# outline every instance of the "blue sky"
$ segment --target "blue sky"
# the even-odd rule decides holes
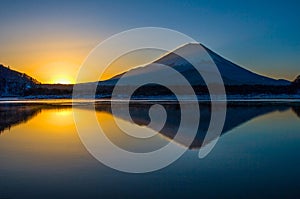
[[[0,63],[13,66],[17,70],[29,71],[39,76],[38,68],[44,66],[47,62],[64,61],[71,63],[76,67],[84,57],[97,43],[114,34],[132,28],[150,26],[170,28],[186,34],[230,60],[256,72],[278,78],[294,79],[300,72],[300,24],[299,15],[300,1],[294,1],[210,1],[104,1],[26,1],[0,0],[0,25],[1,29],[0,36]],[[32,65],[35,69],[31,68],[27,65]],[[72,60],[72,56],[77,57]]]

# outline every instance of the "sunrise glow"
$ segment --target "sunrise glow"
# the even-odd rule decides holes
[[[57,62],[54,62],[48,63],[42,66],[41,68],[34,70],[34,72],[39,74],[39,78],[41,82],[45,83],[56,84],[74,84],[75,82],[76,77],[77,73],[76,72],[80,66],[80,64],[75,64],[71,62],[61,61]]]
[[[58,78],[53,80],[52,83],[55,84],[74,84],[74,81],[69,77],[60,77]]]

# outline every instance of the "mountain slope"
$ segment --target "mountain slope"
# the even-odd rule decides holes
[[[295,85],[300,85],[300,74],[293,82]]]
[[[220,56],[206,47],[201,44],[187,44],[183,46],[153,62],[154,63],[162,64],[167,65],[173,68],[179,72],[189,81],[191,85],[204,85],[204,81],[195,68],[186,60],[177,54],[188,54],[193,57],[200,56],[196,53],[199,53],[199,45],[200,45],[205,49],[216,65],[221,75],[225,85],[262,85],[279,86],[290,85],[291,82],[284,80],[277,80],[254,73],[239,66],[231,62]],[[155,77],[170,78],[176,80],[176,78],[169,75],[163,71],[155,69],[151,64],[145,66],[133,69],[129,71],[131,75],[128,76],[128,82],[136,78],[142,78],[146,75],[154,75]],[[107,84],[115,84],[118,80],[124,73],[112,78],[102,83]],[[176,84],[176,81],[173,82]]]
[[[23,73],[22,73],[9,69],[9,67],[6,67],[0,64],[0,96],[17,96],[21,95],[27,90],[35,87],[39,82],[33,78]]]

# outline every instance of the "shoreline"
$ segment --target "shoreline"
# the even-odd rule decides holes
[[[211,95],[212,96],[206,95],[197,95],[197,101],[300,101],[300,93],[295,94],[279,94],[275,95],[269,94],[248,94],[244,95],[238,94],[230,94],[225,96]],[[178,101],[179,97],[181,101],[195,101],[195,96],[181,95],[177,98],[173,96],[167,95],[148,95],[150,96],[143,95],[135,96],[131,97],[126,95],[117,97],[112,100],[111,96],[105,95],[95,95],[95,97],[86,96],[82,95],[83,96],[74,96],[75,101],[126,101],[130,98],[130,101]],[[19,97],[15,96],[11,97],[0,97],[0,102],[9,101],[13,102],[14,101],[35,101],[46,100],[50,101],[50,100],[54,101],[69,100],[73,101],[73,95],[32,95],[30,96],[25,96]]]
[[[50,104],[72,104],[74,105],[79,104],[102,103],[109,103],[113,102],[118,103],[128,103],[128,100],[124,99],[113,99],[115,100],[107,99],[87,99],[81,98],[83,99],[61,98],[60,99],[54,98],[33,99],[11,98],[0,98],[0,104],[15,104],[19,103],[20,104],[37,104],[41,103]],[[216,102],[225,103],[223,102],[230,103],[266,103],[300,103],[300,98],[291,98],[287,99],[275,98],[259,98],[261,99],[254,98],[250,99],[249,97],[248,99],[242,98],[236,98],[234,99],[218,100],[200,99],[196,100],[186,99],[180,100],[181,102],[186,103],[197,102],[201,103],[201,102],[205,103]],[[178,103],[178,100],[174,99],[133,99],[129,101],[131,102],[129,103],[156,103],[154,102],[161,103]]]

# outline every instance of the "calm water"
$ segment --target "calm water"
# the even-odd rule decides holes
[[[198,152],[203,140],[210,116],[209,108],[203,105],[201,109],[201,120],[197,136],[187,152],[178,160],[166,168],[155,172],[143,174],[128,174],[119,172],[107,167],[100,163],[89,154],[79,139],[73,119],[72,108],[67,102],[61,103],[41,103],[1,103],[0,108],[0,198],[217,198],[300,198],[300,154],[300,118],[299,103],[294,103],[233,103],[228,107],[227,118],[222,135],[212,152],[203,159],[198,159]],[[99,121],[111,139],[118,145],[129,150],[146,151],[164,146],[173,137],[176,132],[180,112],[177,104],[164,104],[168,114],[168,120],[161,132],[147,142],[143,143],[131,140],[124,136],[116,126],[108,104],[100,102],[96,107],[96,114]],[[132,104],[131,111],[132,118],[137,124],[126,121],[121,115],[116,115],[117,119],[123,121],[130,128],[140,128],[150,122],[147,112],[152,103]],[[76,110],[85,114],[93,111],[83,106],[76,106]],[[178,144],[182,147],[188,147],[178,140]]]

